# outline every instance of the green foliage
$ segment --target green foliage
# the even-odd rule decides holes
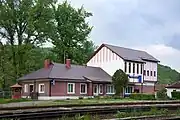
[[[128,77],[128,75],[127,75],[120,69],[116,71],[112,77],[112,79],[116,93],[114,94],[119,95],[121,94],[119,93],[123,93],[123,87],[124,89],[127,85],[129,80]]]
[[[79,64],[84,64],[92,53],[94,52],[95,47],[93,42],[88,40],[87,40],[90,33],[92,29],[89,25],[85,20],[87,18],[93,15],[85,10],[83,7],[76,9],[71,6],[67,1],[66,1],[61,4],[59,4],[56,8],[54,5],[55,21],[56,23],[57,21],[56,27],[56,31],[57,33],[55,37],[57,38],[51,40],[54,46],[53,52],[58,56],[58,59],[60,63],[64,63],[65,58],[67,58],[72,59],[72,63]]]
[[[164,88],[160,90],[157,92],[157,99],[162,100],[167,100],[168,99],[167,92],[166,94],[167,90]]]
[[[1,0],[0,3],[0,39],[1,37],[0,42],[5,41],[5,43],[1,45],[1,52],[3,56],[1,56],[1,61],[1,66],[5,66],[1,69],[2,73],[1,83],[4,90],[5,89],[7,84],[10,84],[15,83],[17,78],[31,71],[30,69],[37,69],[33,67],[29,64],[33,64],[28,60],[33,58],[29,55],[29,52],[33,53],[32,49],[35,47],[39,46],[43,43],[47,42],[48,39],[51,39],[51,36],[54,32],[54,24],[53,20],[54,16],[53,11],[51,5],[55,3],[53,0]],[[4,64],[2,61],[6,61]]]
[[[70,4],[66,1],[61,4],[57,4],[56,0],[15,0],[17,1],[9,0],[0,1],[0,65],[0,87],[4,90],[16,82],[16,79],[26,74],[36,70],[42,67],[44,62],[44,59],[48,58],[54,61],[63,63],[64,58],[68,58],[72,59],[72,62],[76,64],[84,64],[92,53],[94,52],[95,47],[93,41],[87,40],[88,36],[91,31],[92,27],[89,27],[89,24],[84,20],[88,17],[92,16],[92,14],[85,11],[83,7],[78,9],[73,8]],[[50,42],[54,45],[53,48],[42,48],[42,44]],[[64,52],[67,56],[64,56]]]
[[[153,115],[164,115],[177,114],[178,116],[179,112],[179,111],[174,112],[173,110],[173,114],[170,110],[169,112],[168,109],[160,109],[160,110],[154,107],[153,107],[149,110],[151,111],[139,111],[141,112],[136,111],[126,112],[122,112],[118,111],[116,115],[117,118],[134,117],[146,116]]]
[[[0,99],[0,104],[12,103],[16,102],[20,102],[31,101],[31,99],[28,99],[22,98],[20,99]]]
[[[75,117],[70,117],[64,116],[61,118],[59,119],[62,120],[93,120],[91,119],[96,120],[101,120],[98,115],[93,116],[88,114],[84,115],[76,114]]]
[[[130,99],[141,100],[155,100],[155,95],[153,94],[145,94],[137,93],[133,93],[131,94],[130,95]]]
[[[173,91],[172,93],[171,91],[172,98],[175,99],[180,99],[180,92],[178,91]]]
[[[167,66],[161,65],[159,63],[158,68],[158,83],[163,84],[170,84],[176,82],[180,80],[180,73],[179,73],[175,70],[174,70]]]

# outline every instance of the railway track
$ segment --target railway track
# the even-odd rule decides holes
[[[90,103],[86,104],[64,104],[54,105],[38,106],[25,106],[9,107],[4,107],[0,105],[0,111],[5,110],[15,110],[22,109],[20,110],[30,109],[49,108],[65,107],[76,107],[91,106],[105,106],[120,105],[138,105],[153,104],[180,104],[180,103],[179,99],[178,101],[173,100],[171,101],[134,101],[124,102],[108,103],[98,103],[88,104]]]
[[[107,104],[103,106],[77,106],[65,107],[47,108],[48,109],[41,108],[37,109],[33,108],[29,109],[9,110],[11,111],[5,112],[0,114],[0,119],[5,118],[11,118],[16,119],[14,118],[23,119],[34,119],[47,118],[60,117],[65,115],[68,116],[73,116],[77,114],[83,115],[86,114],[101,114],[99,115],[106,114],[113,114],[117,113],[117,111],[131,112],[134,111],[149,111],[152,107],[156,107],[158,109],[165,108],[169,110],[176,110],[180,108],[180,103],[173,103],[167,102],[163,104],[162,102],[158,104],[139,104],[117,104],[119,105],[112,103],[114,104]]]

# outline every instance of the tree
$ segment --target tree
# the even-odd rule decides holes
[[[124,92],[123,91],[123,90],[127,85],[129,81],[128,76],[129,75],[127,75],[120,69],[118,70],[113,74],[112,79],[114,85],[115,91],[116,93],[114,94],[119,95]]]
[[[57,54],[58,59],[60,63],[64,63],[66,58],[68,58],[72,59],[72,62],[78,64],[82,64],[86,62],[88,56],[94,52],[95,47],[93,42],[87,40],[90,33],[92,29],[93,28],[89,26],[88,22],[86,22],[86,18],[87,18],[93,15],[92,14],[88,12],[85,11],[83,7],[76,9],[74,8],[66,1],[61,4],[60,3],[57,7],[55,6],[54,5],[55,19],[56,25],[56,29],[57,35],[56,33],[55,39],[52,40],[52,42],[54,46],[53,52]]]
[[[11,53],[8,53],[11,55],[10,60],[12,63],[14,74],[14,79],[15,79],[21,76],[27,72],[26,67],[27,69],[26,63],[29,58],[26,57],[28,53],[33,47],[38,46],[47,41],[52,35],[54,23],[53,20],[54,16],[53,12],[52,7],[51,5],[55,3],[53,0],[0,0],[0,37],[1,37],[6,40],[11,50]]]
[[[163,88],[158,91],[157,92],[157,98],[160,100],[167,100],[168,99],[167,92],[166,88]]]

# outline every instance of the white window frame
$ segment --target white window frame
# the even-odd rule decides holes
[[[39,84],[39,93],[45,93],[45,85],[46,84],[43,83]],[[44,86],[44,91],[41,91],[41,86]]]
[[[124,91],[125,94],[130,94],[134,92],[134,87],[132,86],[127,86]],[[128,88],[131,87],[132,88],[132,92],[127,92],[126,89]]]
[[[99,94],[103,94],[103,85],[101,84],[99,84]],[[100,86],[102,86],[102,91],[101,93]]]
[[[85,83],[80,83],[80,94],[87,94],[87,84]],[[83,92],[85,93],[81,92],[81,85],[85,85],[85,92]]]
[[[28,91],[28,84],[24,84],[24,92],[27,93]]]
[[[67,85],[67,94],[75,94],[75,83],[68,83]],[[69,92],[68,88],[70,87],[68,87],[69,85],[73,85],[73,92]]]
[[[114,85],[108,85],[106,87],[106,94],[115,94],[115,92]],[[108,86],[110,86],[110,89],[112,87],[113,87],[113,91],[109,90],[110,91],[109,93],[107,89],[109,88]]]

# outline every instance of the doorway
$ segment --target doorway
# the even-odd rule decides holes
[[[34,90],[34,86],[35,85],[31,84],[30,83],[29,88],[30,93],[32,93]]]
[[[98,93],[98,85],[96,84],[94,85],[93,86],[93,91],[94,95],[96,95],[97,97]]]

